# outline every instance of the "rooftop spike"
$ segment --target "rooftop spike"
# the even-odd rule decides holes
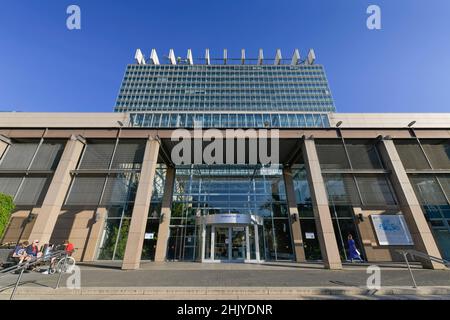
[[[292,58],[291,65],[298,65],[298,64],[300,60],[300,54],[298,49],[295,49],[294,53]]]
[[[245,62],[245,49],[242,49],[241,52],[241,62],[244,66]]]
[[[145,65],[146,63],[145,58],[141,50],[139,49],[137,49],[135,55],[135,59],[139,65]]]
[[[210,65],[211,63],[210,57],[210,53],[209,49],[206,49],[205,56],[205,60],[207,65]]]
[[[279,49],[277,49],[276,53],[275,60],[274,64],[276,65],[280,65],[281,63],[282,58],[281,54],[281,50]]]
[[[150,59],[153,64],[154,65],[158,65],[160,64],[159,59],[157,54],[156,49],[152,49]]]
[[[169,61],[171,65],[175,65],[177,64],[176,62],[176,58],[174,52],[174,50],[172,49],[170,49],[169,54]]]
[[[310,49],[308,55],[307,60],[307,64],[309,65],[313,65],[316,59],[316,57],[315,53],[313,49]]]
[[[227,55],[228,57],[227,53],[227,49],[224,49],[223,56],[225,66],[227,63],[228,58]]]
[[[187,57],[187,61],[189,65],[193,65],[194,63],[193,59],[192,50],[190,49],[188,49]]]
[[[263,63],[264,57],[263,53],[263,49],[259,49],[258,62],[259,65],[262,65]]]

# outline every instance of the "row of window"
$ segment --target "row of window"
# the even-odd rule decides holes
[[[328,82],[300,82],[302,83],[295,82],[279,83],[275,82],[267,83],[256,82],[252,83],[241,83],[237,82],[221,83],[203,83],[181,82],[171,82],[167,83],[155,82],[126,82],[121,85],[121,90],[128,88],[160,88],[164,89],[179,88],[193,88],[216,89],[226,90],[231,89],[239,90],[240,89],[298,89],[305,88],[313,90],[317,88],[328,89]]]
[[[248,112],[253,111],[272,111],[275,109],[281,112],[283,111],[300,112],[334,112],[334,104],[324,101],[318,101],[316,102],[299,102],[293,103],[287,102],[265,103],[248,103],[244,104],[233,102],[235,103],[208,103],[188,102],[184,103],[178,102],[151,102],[147,103],[143,102],[126,102],[116,105],[115,110],[117,112],[148,111],[223,111],[225,110],[244,111]]]
[[[125,102],[134,102],[138,101],[151,103],[154,102],[195,102],[218,103],[231,103],[236,102],[243,103],[266,102],[270,103],[285,102],[296,102],[300,100],[302,102],[307,102],[326,101],[332,104],[332,100],[329,96],[319,95],[310,95],[306,96],[290,95],[263,95],[257,96],[235,95],[216,95],[194,94],[182,94],[178,95],[119,95],[118,100],[118,104]]]
[[[210,95],[224,95],[222,94],[233,95],[240,94],[245,96],[272,95],[292,95],[292,94],[301,96],[305,95],[318,94],[329,94],[329,91],[325,89],[323,90],[312,89],[304,90],[301,89],[297,90],[284,89],[276,90],[255,90],[243,88],[227,89],[222,89],[218,90],[212,89],[199,88],[187,89],[174,89],[170,88],[160,89],[121,89],[119,94],[141,94],[160,95],[189,94],[204,94],[206,93]]]
[[[327,114],[187,114],[179,113],[177,114],[145,113],[130,114],[131,125],[135,127],[177,128],[194,128],[194,126],[200,126],[204,128],[290,128],[313,127],[329,127],[329,122]]]

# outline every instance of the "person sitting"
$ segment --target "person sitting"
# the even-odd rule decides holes
[[[12,257],[17,263],[18,264],[22,264],[24,260],[25,261],[30,261],[31,259],[31,257],[26,253],[26,249],[29,244],[28,241],[24,241],[26,242],[20,243],[15,247]]]
[[[27,255],[31,257],[33,259],[37,259],[41,257],[42,256],[42,252],[40,252],[38,245],[39,244],[39,240],[34,240],[32,244],[27,247],[26,250]]]

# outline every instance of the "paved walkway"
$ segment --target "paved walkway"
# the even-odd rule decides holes
[[[92,265],[81,265],[81,286],[84,298],[91,296],[108,299],[120,297],[119,290],[125,290],[122,297],[147,298],[152,291],[155,298],[209,298],[226,297],[234,299],[257,297],[276,299],[286,297],[298,299],[306,297],[323,296],[328,298],[333,294],[335,299],[341,296],[368,296],[366,286],[368,276],[366,266],[362,265],[344,266],[344,270],[334,271],[326,270],[319,264],[271,263],[258,265],[254,264],[211,264],[189,263],[144,263],[139,271],[122,271],[116,262]],[[444,298],[450,297],[450,271],[441,271],[425,270],[416,265],[413,270],[418,286],[422,288],[433,288],[423,293]],[[381,288],[402,288],[396,293],[396,298],[416,295],[417,291],[411,291],[412,281],[407,268],[402,265],[389,264],[381,267]],[[21,297],[27,297],[27,292],[33,292],[32,297],[37,298],[39,292],[52,295],[59,275],[44,275],[37,273],[27,273],[22,277]],[[0,279],[0,288],[9,287],[15,283],[18,275],[8,275]],[[68,275],[64,275],[61,284],[65,286]],[[392,292],[384,291],[384,295],[391,296]],[[8,290],[0,294],[4,299]],[[68,296],[74,297],[73,293],[67,292]],[[81,298],[81,290],[77,298]],[[439,286],[443,290],[436,290]]]

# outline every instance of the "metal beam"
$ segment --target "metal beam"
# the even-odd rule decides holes
[[[157,54],[156,49],[152,49],[150,59],[153,65],[158,65],[160,64],[159,59]]]
[[[292,58],[291,65],[298,65],[298,64],[300,60],[300,54],[298,49],[295,49],[294,53]]]
[[[187,61],[189,65],[193,65],[194,63],[193,59],[192,50],[190,49],[188,49],[187,56]]]
[[[262,65],[263,63],[264,57],[263,53],[263,49],[259,49],[258,62],[259,65]]]
[[[174,50],[172,49],[170,49],[169,54],[169,61],[171,65],[175,65],[177,64],[176,62],[176,58],[174,52]]]
[[[308,55],[307,60],[306,60],[308,65],[313,65],[316,59],[316,57],[315,53],[313,49],[310,49]]]
[[[210,65],[211,63],[210,57],[210,53],[209,49],[206,49],[205,53],[205,57],[206,65]]]
[[[273,64],[278,65],[282,64],[281,63],[282,58],[281,51],[280,49],[277,49],[275,59],[275,63]]]
[[[140,65],[145,65],[146,63],[145,58],[141,50],[139,49],[137,49],[135,54],[135,58],[136,62]]]

